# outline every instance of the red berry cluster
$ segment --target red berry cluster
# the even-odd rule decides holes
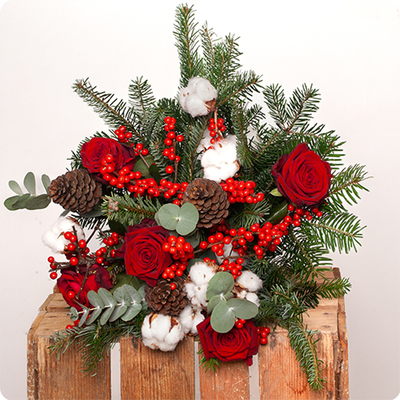
[[[235,322],[235,326],[240,329],[243,328],[243,327],[246,322],[246,320],[244,319],[236,319]]]
[[[107,154],[101,161],[102,167],[100,170],[104,180],[108,182],[111,185],[121,189],[125,187],[126,185],[130,185],[134,179],[140,179],[142,174],[138,171],[134,172],[130,170],[126,165],[119,171],[115,171],[115,165],[114,158],[111,154]]]
[[[175,142],[182,142],[184,139],[183,135],[178,134],[178,135],[174,132],[175,128],[176,119],[172,117],[167,116],[164,120],[165,124],[164,129],[167,133],[167,137],[165,138],[164,143],[167,147],[163,151],[163,155],[169,159],[169,160],[175,162],[175,167],[180,160],[180,157],[175,154],[176,148]],[[168,174],[172,174],[174,170],[173,166],[166,166],[166,171]]]
[[[257,332],[259,336],[260,343],[261,345],[265,345],[268,343],[268,339],[267,338],[270,332],[270,328],[266,327],[257,327]]]
[[[260,202],[264,199],[264,194],[260,192],[261,193],[254,194],[254,190],[256,185],[254,181],[237,181],[232,178],[228,178],[226,181],[221,183],[221,185],[224,190],[228,195],[228,199],[231,204],[238,203],[246,203],[251,204],[255,203]]]
[[[210,143],[213,144],[217,141],[220,141],[223,136],[222,135],[222,131],[223,133],[226,129],[226,128],[224,124],[224,120],[222,118],[218,118],[216,123],[214,118],[209,119],[208,131],[209,129],[209,134],[211,137]]]
[[[145,156],[149,154],[149,153],[148,149],[144,148],[144,145],[141,143],[137,143],[134,148],[134,150],[135,156],[139,156],[141,154],[143,156]],[[132,147],[135,145],[131,144]]]
[[[101,265],[102,264],[106,265],[107,267],[109,263],[103,258],[108,254],[113,258],[115,257],[116,250],[114,249],[107,249],[107,247],[110,247],[118,245],[120,241],[121,236],[117,233],[115,232],[111,232],[113,233],[109,236],[104,238],[103,241],[104,246],[100,248],[95,252],[96,260],[97,264]]]
[[[291,222],[294,226],[299,227],[301,224],[301,218],[304,217],[308,220],[311,221],[314,216],[321,217],[322,213],[319,209],[315,207],[311,211],[303,209],[299,207],[295,208],[292,204],[289,204],[288,209],[289,213],[293,213]]]
[[[164,243],[163,248],[164,251],[169,253],[175,261],[174,263],[165,269],[162,274],[163,279],[172,279],[176,276],[182,276],[184,271],[185,271],[189,260],[194,258],[194,250],[191,244],[185,241],[185,239],[181,236],[177,237],[173,235],[171,235],[166,243]]]
[[[132,132],[129,132],[127,131],[125,126],[120,126],[119,128],[114,131],[114,132],[117,137],[119,142],[123,143],[127,143],[132,137],[133,136]]]

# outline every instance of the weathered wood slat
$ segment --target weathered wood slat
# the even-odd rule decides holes
[[[120,340],[121,362],[121,400],[137,400],[141,399],[158,400],[166,399],[173,400],[193,400],[195,396],[194,343],[193,338],[189,337],[180,342],[173,353],[169,352],[156,351],[144,346],[140,340],[131,338],[124,338]]]

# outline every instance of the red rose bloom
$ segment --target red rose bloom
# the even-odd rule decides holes
[[[100,171],[103,166],[101,163],[102,159],[108,154],[110,154],[114,157],[115,169],[118,171],[126,165],[129,169],[133,169],[135,157],[133,148],[122,145],[117,141],[112,139],[99,137],[94,137],[90,141],[83,144],[80,152],[83,166],[92,174],[100,180],[104,182],[101,175]]]
[[[331,169],[329,163],[323,160],[313,151],[309,149],[306,142],[298,145],[291,153],[281,156],[273,166],[271,172],[275,179],[275,183],[280,193],[288,200],[297,206],[312,206],[320,204],[326,198],[328,194],[331,182]]]
[[[169,232],[161,226],[156,225],[155,221],[151,219],[144,219],[141,224],[128,227],[125,236],[125,241],[122,247],[115,253],[119,257],[124,257],[125,265],[127,274],[136,276],[150,285],[154,287],[158,278],[162,273],[172,262],[171,255],[163,250],[163,244],[166,243],[169,236]]]
[[[242,328],[237,328],[235,325],[228,333],[219,333],[213,330],[210,321],[210,317],[209,317],[196,326],[199,336],[204,354],[207,360],[211,358],[216,358],[223,362],[241,360],[245,360],[248,366],[252,365],[252,356],[258,353],[259,341],[259,337],[257,333],[257,329],[253,321],[251,320],[246,321]]]
[[[64,299],[71,307],[75,307],[80,311],[82,308],[78,305],[74,299],[68,296],[68,293],[72,291],[76,296],[80,291],[78,302],[85,306],[89,307],[90,303],[87,298],[87,293],[93,289],[96,293],[101,286],[107,289],[111,289],[112,287],[111,281],[108,272],[105,268],[98,265],[95,265],[90,268],[90,271],[82,289],[82,286],[85,278],[85,274],[78,273],[72,270],[64,270],[57,281],[57,285]]]

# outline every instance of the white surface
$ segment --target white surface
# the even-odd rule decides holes
[[[394,399],[399,393],[399,272],[398,249],[399,214],[397,201],[399,196],[400,104],[400,14],[398,1],[338,1],[195,1],[196,19],[201,26],[206,20],[219,36],[234,32],[239,37],[244,69],[252,69],[263,75],[265,84],[281,83],[289,96],[293,89],[305,82],[321,89],[322,101],[315,120],[338,132],[346,142],[347,164],[367,164],[372,179],[366,183],[370,190],[353,210],[368,227],[365,231],[363,246],[356,254],[334,256],[335,264],[341,268],[342,275],[351,278],[353,289],[346,299],[350,362],[350,391],[352,399]],[[157,98],[176,96],[179,79],[178,60],[172,33],[176,1],[63,1],[13,0],[4,4],[0,11],[0,61],[1,201],[13,194],[6,184],[11,178],[21,183],[26,172],[46,173],[52,178],[64,173],[69,164],[67,159],[83,138],[105,128],[102,121],[70,88],[75,79],[90,77],[91,83],[126,100],[130,80],[142,75],[150,81]],[[48,229],[62,210],[53,204],[47,210],[10,212],[1,207],[1,266],[0,303],[2,312],[0,346],[0,385],[2,394],[8,399],[26,398],[26,335],[39,307],[55,283],[48,278],[46,259],[50,253],[41,242],[41,234]]]

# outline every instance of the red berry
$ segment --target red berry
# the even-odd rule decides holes
[[[48,261],[49,263],[53,263],[55,261],[54,257],[50,256],[49,258],[48,256]]]
[[[171,290],[175,290],[176,288],[176,284],[173,282],[170,284]]]
[[[183,142],[184,138],[183,135],[177,135],[176,137],[176,141],[179,142]]]
[[[70,260],[70,264],[73,266],[79,265],[78,264],[79,261],[77,257],[72,257]]]
[[[166,173],[171,174],[173,173],[173,167],[171,166],[167,166],[166,169]]]
[[[51,272],[50,274],[50,278],[54,280],[55,279],[57,279],[57,272]]]
[[[66,330],[71,329],[74,327],[71,325],[67,325],[65,329],[68,329]]]
[[[268,339],[263,337],[261,337],[260,342],[261,345],[266,345],[268,343]]]
[[[75,297],[75,292],[73,291],[68,291],[67,296],[67,297],[71,299]]]

